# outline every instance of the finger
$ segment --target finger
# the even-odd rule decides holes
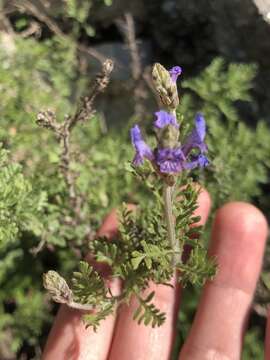
[[[270,360],[270,309],[268,310],[267,325],[266,331],[265,346],[265,360]]]
[[[185,360],[223,359],[221,360],[240,359],[243,334],[250,306],[261,266],[267,231],[267,223],[261,212],[253,206],[245,203],[235,202],[226,205],[217,212],[213,228],[210,254],[216,256],[219,269],[217,274],[213,281],[207,283],[204,290],[191,332],[181,352],[180,359]]]
[[[87,330],[82,320],[82,312],[78,310],[75,310],[63,305],[60,309],[57,315],[46,345],[43,356],[43,360],[68,360],[93,359],[97,360],[106,359],[110,345],[115,322],[115,316],[110,316],[102,322],[96,333],[90,326]],[[118,226],[117,219],[117,215],[116,211],[112,211],[105,220],[98,233],[99,236],[103,236],[112,237],[116,235]],[[111,288],[113,293],[119,292],[120,284],[116,281],[112,283]]]
[[[132,360],[144,359],[147,360],[163,359],[161,360],[169,359],[173,341],[176,317],[180,294],[179,288],[174,277],[172,280],[173,288],[163,285],[159,285],[151,284],[148,293],[155,290],[155,297],[153,301],[157,308],[166,313],[166,321],[161,327],[151,328],[151,326],[139,325],[133,320],[133,315],[138,306],[138,303],[134,298],[129,305],[122,306],[119,312],[117,323],[109,358],[111,360],[127,359]],[[205,221],[209,212],[210,206],[210,198],[208,192],[204,191],[200,195],[198,200],[200,205],[197,214],[202,216],[203,221]]]
[[[198,208],[195,210],[194,215],[196,216],[200,216],[200,219],[198,223],[195,224],[198,225],[203,225],[206,223],[209,213],[211,206],[211,199],[209,193],[204,189],[202,189],[199,194],[198,199]]]

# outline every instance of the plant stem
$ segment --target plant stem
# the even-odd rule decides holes
[[[84,311],[92,311],[94,309],[93,305],[87,304],[83,304],[72,301],[71,301],[67,303],[68,306],[74,309],[76,309]]]
[[[83,311],[90,311],[97,310],[99,309],[91,304],[83,304],[76,302],[72,300],[68,302],[65,304],[71,308]],[[108,298],[106,299],[111,300],[112,305],[113,304],[117,301],[116,300],[120,302],[124,297],[122,296],[117,296],[113,298]]]
[[[172,199],[173,187],[165,183],[163,191],[164,205],[165,218],[167,227],[168,234],[168,238],[171,245],[171,247],[174,253],[173,252],[172,261],[172,265],[175,267],[177,263],[181,262],[181,253],[179,243],[176,238],[175,229],[175,223],[172,208]]]

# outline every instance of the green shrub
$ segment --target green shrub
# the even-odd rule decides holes
[[[52,268],[64,275],[70,274],[77,266],[76,249],[81,247],[88,229],[84,226],[70,227],[69,220],[73,213],[68,200],[68,192],[62,175],[59,171],[60,152],[58,144],[52,133],[38,127],[34,121],[39,110],[54,109],[61,122],[66,113],[74,113],[76,100],[85,90],[89,83],[76,76],[78,65],[74,45],[54,37],[49,40],[39,42],[33,39],[16,39],[9,50],[0,43],[0,86],[3,90],[0,107],[1,119],[0,139],[3,144],[0,155],[0,301],[0,353],[8,346],[14,353],[20,350],[23,343],[35,348],[44,341],[45,330],[52,318],[47,315],[53,309],[41,285],[41,274]],[[215,209],[226,201],[233,199],[250,201],[265,198],[260,186],[266,182],[269,169],[270,132],[263,120],[249,126],[242,121],[235,103],[253,101],[248,95],[255,72],[254,66],[239,64],[225,64],[221,59],[217,59],[197,77],[183,82],[185,93],[182,99],[181,113],[185,114],[185,121],[191,122],[194,112],[199,109],[204,113],[209,129],[208,144],[212,163],[206,172],[196,175],[211,193]],[[72,135],[72,149],[76,154],[71,163],[71,168],[80,174],[76,181],[77,188],[85,197],[86,206],[82,209],[84,218],[88,219],[89,227],[95,231],[108,211],[123,201],[147,201],[147,194],[136,185],[130,173],[126,171],[126,163],[133,157],[127,129],[123,128],[121,132],[112,129],[104,134],[98,113],[86,124],[76,127]],[[192,307],[183,306],[181,329],[188,329],[196,304],[194,300]],[[251,349],[258,337],[253,330],[248,336],[247,346]],[[33,256],[38,246],[41,250]]]

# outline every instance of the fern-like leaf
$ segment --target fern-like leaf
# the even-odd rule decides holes
[[[157,326],[161,326],[164,322],[166,318],[165,314],[155,307],[155,305],[151,302],[155,296],[155,292],[153,291],[144,299],[139,296],[137,296],[137,300],[139,301],[139,305],[135,312],[134,311],[133,319],[137,321],[139,325],[143,322],[146,326],[150,324],[153,328]]]

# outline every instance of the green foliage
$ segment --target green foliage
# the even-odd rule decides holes
[[[201,218],[193,215],[198,206],[197,200],[200,189],[196,188],[195,184],[189,179],[188,181],[181,181],[181,186],[175,195],[176,201],[175,200],[176,223],[176,231],[181,233],[181,237],[182,245],[191,243],[190,242],[191,237],[195,238],[194,236],[198,238],[201,232],[201,226],[198,226],[197,223]]]
[[[90,38],[95,35],[95,30],[94,26],[90,25],[88,20],[90,16],[91,10],[94,5],[104,5],[109,6],[112,4],[112,0],[96,0],[98,1],[92,0],[65,0],[65,10],[62,15],[66,16],[70,19],[72,19],[73,24],[73,28],[72,30],[73,36],[79,37],[80,31],[82,28]]]
[[[196,245],[198,246],[192,249],[188,259],[186,263],[178,267],[181,272],[181,283],[184,286],[189,282],[196,285],[203,285],[208,278],[213,279],[216,274],[217,270],[216,266],[217,266],[216,262],[212,259],[208,259],[206,249],[201,246]]]
[[[152,327],[161,326],[164,322],[166,317],[164,313],[157,309],[153,303],[151,303],[151,302],[155,295],[155,292],[153,291],[144,299],[142,299],[139,295],[137,298],[139,302],[139,306],[134,313],[133,318],[135,321],[136,319],[139,325],[143,322],[145,326],[151,324]]]
[[[263,348],[264,350],[264,345],[262,339],[264,337],[260,328],[256,326],[248,332],[245,337],[244,340],[242,359],[245,360],[255,359],[262,360],[264,359],[264,353]]]
[[[170,249],[168,249],[162,250],[158,245],[152,244],[150,244],[143,240],[144,241],[141,241],[142,250],[138,251],[136,250],[132,252],[132,257],[131,262],[134,270],[137,270],[142,262],[144,262],[145,267],[150,270],[152,268],[153,262],[157,262],[158,263],[163,267],[165,268],[170,266],[172,252],[174,252]]]
[[[267,183],[268,179],[270,144],[270,132],[265,122],[259,121],[251,127],[241,121],[235,102],[250,101],[249,91],[255,74],[255,66],[240,64],[231,64],[226,67],[223,59],[216,59],[209,67],[205,69],[199,77],[184,81],[182,85],[186,89],[191,90],[190,94],[183,96],[181,110],[189,120],[193,108],[201,109],[207,120],[208,134],[207,142],[209,147],[212,164],[205,173],[200,175],[200,180],[209,190],[213,198],[215,207],[219,206],[229,200],[248,200],[262,195],[260,184]]]
[[[98,312],[93,312],[84,316],[83,318],[87,327],[90,326],[94,328],[95,333],[100,325],[100,322],[105,319],[111,314],[114,312],[114,304],[110,302],[106,302],[101,304],[100,305]]]
[[[27,39],[13,38],[6,39],[1,38],[0,47],[0,67],[1,85],[3,89],[3,96],[0,107],[1,115],[3,120],[1,130],[1,140],[17,140],[16,142],[19,146],[21,141],[25,139],[30,128],[35,132],[37,138],[35,142],[37,145],[38,135],[38,129],[34,129],[32,123],[41,107],[53,107],[64,114],[69,107],[68,97],[71,95],[71,82],[74,81],[75,69],[75,55],[73,46],[56,37],[41,43],[39,43],[31,38]],[[5,41],[9,41],[10,50],[6,49]]]
[[[223,59],[217,58],[212,62],[210,66],[205,69],[199,77],[185,81],[182,85],[185,88],[192,90],[214,111],[214,109],[218,110],[219,116],[223,115],[231,121],[238,121],[238,116],[235,104],[236,101],[251,101],[249,91],[252,85],[251,81],[252,81],[256,73],[256,67],[251,65],[241,64],[229,64],[225,72],[225,63]]]
[[[73,272],[72,283],[72,290],[74,297],[73,301],[79,304],[83,304],[92,305],[92,311],[83,317],[85,323],[87,327],[92,326],[95,332],[96,331],[101,321],[114,312],[115,306],[115,300],[113,296],[108,293],[110,289],[106,287],[104,279],[90,266],[87,262],[81,261],[79,267],[79,272]]]
[[[45,314],[48,310],[45,306],[44,298],[39,281],[40,281],[40,266],[31,266],[29,259],[29,249],[25,243],[23,233],[27,232],[29,236],[40,236],[43,226],[42,221],[47,202],[46,193],[36,191],[22,173],[22,167],[18,164],[11,162],[7,153],[4,149],[0,149],[0,234],[0,256],[1,260],[0,267],[0,284],[1,288],[0,297],[0,327],[2,335],[0,340],[14,351],[20,348],[24,340],[27,340],[30,345],[36,344],[37,338],[40,334],[42,326],[50,319]],[[14,309],[12,313],[5,311],[10,306]]]
[[[42,220],[47,203],[46,193],[36,191],[22,173],[22,167],[18,164],[10,162],[6,151],[0,148],[0,165],[1,169],[0,176],[0,248],[1,255],[6,259],[1,263],[0,272],[0,279],[4,279],[6,275],[4,269],[7,270],[14,266],[19,257],[23,255],[20,240],[20,234],[24,231],[31,232],[33,235],[40,236],[43,228]]]
[[[81,261],[79,267],[79,271],[73,273],[72,284],[72,290],[74,295],[74,299],[83,304],[96,304],[100,302],[106,295],[103,279],[101,277],[87,262]]]
[[[162,212],[163,207],[162,192],[162,181],[154,176],[154,170],[151,174],[151,167],[146,166],[141,168],[132,168],[132,172],[140,178],[148,179],[147,184],[150,190],[154,190],[152,197],[148,197],[149,205],[143,205],[134,212],[123,206],[119,228],[120,238],[113,239],[108,242],[106,238],[101,238],[91,242],[90,247],[91,253],[95,255],[95,260],[110,265],[112,276],[123,280],[123,288],[119,301],[129,302],[132,295],[139,301],[139,306],[134,314],[134,319],[141,323],[159,326],[165,321],[165,314],[161,313],[151,302],[154,296],[153,292],[144,300],[140,297],[140,292],[147,288],[150,281],[160,284],[167,285],[173,275],[172,258],[174,252],[168,242],[166,225]],[[216,265],[213,260],[207,260],[206,252],[198,240],[201,228],[196,225],[200,218],[192,215],[197,206],[197,199],[199,190],[195,188],[191,181],[187,180],[186,186],[175,195],[177,199],[175,209],[176,227],[179,238],[180,248],[184,249],[184,245],[192,243],[193,249],[188,261],[177,265],[181,272],[178,279],[185,284],[189,282],[201,286],[207,278],[215,276]],[[185,183],[182,178],[181,184]]]

